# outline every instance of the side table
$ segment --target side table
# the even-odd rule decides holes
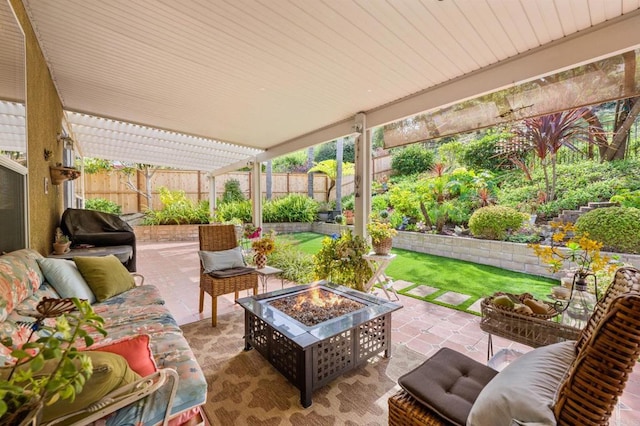
[[[389,291],[395,296],[395,301],[399,301],[399,297],[393,285],[393,281],[385,274],[385,270],[396,256],[395,254],[381,255],[373,253],[373,252],[362,256],[367,262],[373,273],[373,275],[365,285],[365,292],[370,292],[375,284],[379,283],[386,296],[390,301],[392,300]]]
[[[72,249],[63,254],[56,254],[52,253],[48,256],[49,258],[68,259],[78,256],[83,256],[96,257],[101,256],[114,255],[119,259],[121,263],[125,263],[129,261],[133,254],[133,248],[129,245],[120,245],[118,246],[106,246],[100,247],[80,248]]]
[[[279,275],[284,271],[274,267],[266,266],[260,269],[255,269],[258,274],[263,288],[263,293],[266,292],[268,280],[269,276],[275,275]],[[280,275],[282,289],[284,287],[284,279]]]

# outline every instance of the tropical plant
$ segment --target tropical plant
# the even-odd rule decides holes
[[[354,236],[350,230],[342,231],[340,236],[336,235],[324,238],[322,242],[322,248],[314,257],[315,268],[314,269],[315,274],[318,279],[328,279],[334,283],[343,285],[357,290],[364,291],[364,286],[372,276],[372,272],[366,261],[362,256],[369,252],[369,247],[365,240],[360,236]]]
[[[113,214],[118,215],[122,215],[122,207],[116,203],[110,200],[103,198],[94,198],[85,200],[85,208],[89,210],[93,210]]]
[[[546,201],[553,201],[556,197],[556,182],[557,178],[556,163],[557,152],[564,146],[575,151],[579,151],[573,143],[580,141],[591,141],[588,125],[587,127],[585,117],[589,111],[586,107],[523,120],[523,126],[514,128],[514,134],[526,142],[525,149],[533,152],[540,161],[544,174]],[[520,165],[525,163],[516,163]]]
[[[108,334],[102,327],[104,320],[94,312],[88,301],[75,298],[67,299],[53,299],[45,298],[38,305],[35,312],[27,313],[36,319],[30,326],[32,336],[37,332],[40,337],[33,341],[30,337],[22,347],[11,352],[14,362],[13,366],[2,369],[9,374],[5,378],[0,380],[0,424],[20,424],[21,418],[40,404],[51,405],[60,400],[68,400],[73,401],[93,372],[91,361],[88,357],[76,348],[77,339],[82,339],[87,347],[93,345],[93,339],[86,330],[94,330],[104,335]],[[44,322],[49,318],[56,318],[55,325],[51,326]],[[9,339],[2,342],[6,347],[13,347],[12,343]],[[42,374],[46,366],[53,366],[52,371]]]
[[[330,159],[319,162],[314,163],[313,167],[309,169],[308,173],[316,172],[325,174],[330,180],[329,185],[326,192],[326,199],[329,200],[331,192],[336,185],[337,173],[338,173],[337,169],[337,161],[333,159]],[[353,175],[355,172],[355,167],[353,163],[347,162],[342,162],[342,175],[344,176]]]
[[[263,221],[268,223],[285,222],[294,222],[311,223],[315,220],[318,210],[318,204],[311,198],[302,194],[289,194],[285,196],[267,201],[263,204]]]
[[[233,220],[238,220],[242,223],[252,222],[252,205],[250,200],[244,200],[242,201],[231,202],[219,204],[216,209],[214,216],[216,222],[225,222]]]
[[[176,191],[172,191],[164,187],[159,187],[160,199],[163,205],[162,210],[146,210],[143,224],[148,225],[187,224],[205,224],[210,222],[210,218],[208,201],[201,201],[197,203],[187,198],[185,192],[181,190]]]

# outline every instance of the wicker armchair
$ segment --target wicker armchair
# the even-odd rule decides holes
[[[587,325],[582,331],[575,345],[577,355],[570,368],[567,378],[560,384],[553,410],[558,425],[607,425],[611,415],[640,354],[640,271],[634,268],[619,268],[616,273],[613,281],[604,297],[601,299]],[[452,424],[416,400],[403,389],[389,398],[389,425],[448,425]]]
[[[200,269],[200,287],[199,312],[203,312],[205,292],[211,295],[212,299],[212,325],[214,328],[217,324],[217,297],[229,293],[235,293],[235,299],[238,299],[238,292],[242,290],[253,289],[253,293],[257,295],[258,281],[258,274],[255,272],[224,278],[217,278],[205,273],[201,262]],[[200,250],[207,251],[215,251],[228,250],[239,246],[236,239],[235,228],[233,225],[203,225],[199,227],[199,242]]]

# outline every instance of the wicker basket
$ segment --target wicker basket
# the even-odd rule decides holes
[[[482,303],[492,304],[494,308],[506,311],[512,313],[516,313],[513,308],[511,308],[501,305],[497,305],[492,302],[497,296],[507,296],[515,303],[524,304],[524,301],[528,299],[534,299],[533,295],[528,293],[518,294],[514,294],[498,292],[492,296],[484,299]],[[541,319],[550,319],[558,315],[558,311],[556,309],[554,304],[543,301],[538,301],[547,307],[547,314],[525,313],[519,313],[519,314]]]
[[[375,253],[375,254],[380,255],[387,255],[390,253],[392,246],[393,239],[391,238],[386,238],[386,239],[376,242],[372,242],[372,246]]]
[[[494,296],[482,300],[481,305],[482,318],[479,326],[483,331],[534,347],[543,346],[567,340],[576,340],[580,333],[580,329],[573,328],[554,321],[547,315],[525,314],[517,313],[513,310],[491,303]]]

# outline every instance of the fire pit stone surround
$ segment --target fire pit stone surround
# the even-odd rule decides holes
[[[303,285],[239,299],[237,301],[245,310],[245,351],[254,348],[294,385],[301,391],[301,403],[305,408],[311,405],[312,391],[323,386],[338,376],[360,365],[370,358],[384,351],[384,357],[390,356],[391,344],[391,313],[403,306],[374,296],[341,286],[327,283]],[[362,308],[338,317],[310,326],[305,325],[271,305],[273,301],[283,298],[308,293],[315,289],[320,289],[362,304]]]

